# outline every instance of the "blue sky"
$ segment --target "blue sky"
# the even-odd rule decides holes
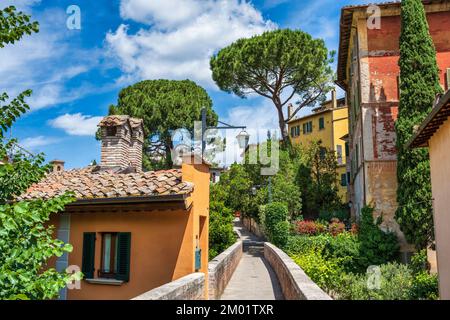
[[[221,120],[254,128],[277,128],[276,111],[267,99],[255,97],[244,100],[218,90],[211,79],[208,64],[208,56],[240,37],[247,37],[275,28],[299,28],[325,40],[330,50],[337,50],[338,40],[340,8],[345,5],[363,3],[367,1],[347,0],[341,1],[325,0],[290,1],[286,0],[256,0],[249,2],[234,0],[54,0],[0,0],[1,6],[14,4],[40,22],[41,30],[39,34],[26,37],[18,44],[0,49],[0,92],[6,91],[12,96],[28,88],[33,89],[33,97],[28,101],[32,109],[13,126],[12,135],[18,138],[23,146],[34,152],[44,152],[49,161],[56,158],[65,160],[68,168],[87,166],[93,159],[100,160],[100,146],[93,136],[99,119],[107,114],[108,106],[116,103],[119,89],[141,80],[163,78],[174,79],[192,79],[205,88],[213,99],[214,107]],[[66,12],[69,5],[77,5],[81,10],[81,30],[69,30],[65,24],[69,16]]]

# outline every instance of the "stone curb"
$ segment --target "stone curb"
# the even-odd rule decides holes
[[[270,264],[277,275],[279,281],[285,298],[287,300],[332,300],[332,298],[327,294],[315,283],[308,277],[305,273],[287,254],[277,247],[270,243],[266,242],[264,245],[264,255],[266,259]]]

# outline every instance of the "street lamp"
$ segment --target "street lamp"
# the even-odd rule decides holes
[[[239,147],[245,150],[248,144],[250,136],[245,130],[242,130],[236,137],[238,141]]]
[[[207,127],[206,120],[207,113],[205,107],[203,107],[201,111],[202,129],[202,154],[203,156],[206,146],[206,142],[204,138],[205,133],[207,129],[240,129],[242,130],[236,137],[238,141],[239,147],[244,149],[245,150],[248,144],[250,135],[245,131],[246,127],[247,126],[233,126],[223,122],[219,121],[217,122],[223,126],[211,127]]]

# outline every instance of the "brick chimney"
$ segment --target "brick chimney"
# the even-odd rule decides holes
[[[131,140],[131,144],[129,158],[132,167],[136,168],[137,171],[142,171],[142,164],[143,152],[144,138],[143,119],[130,118],[130,122],[132,130]]]
[[[141,119],[135,119],[125,115],[112,115],[102,119],[98,126],[100,127],[102,144],[101,149],[101,160],[100,167],[103,169],[123,169],[130,168],[136,171],[142,171],[142,150],[144,138],[143,127],[143,123]]]
[[[290,119],[293,113],[294,109],[293,105],[291,104],[293,103],[289,103],[288,108],[288,119]]]
[[[337,108],[337,95],[336,90],[334,87],[331,92],[332,107],[333,109]]]
[[[64,171],[64,166],[65,162],[61,160],[54,160],[49,163],[52,165],[52,172],[57,173],[55,172],[60,172]]]

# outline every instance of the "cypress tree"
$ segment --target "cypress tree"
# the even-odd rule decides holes
[[[414,133],[414,127],[422,122],[431,110],[437,94],[443,92],[439,82],[439,73],[436,58],[436,51],[429,30],[424,8],[420,0],[402,0],[401,11],[400,57],[399,61],[400,73],[400,92],[399,115],[396,124],[398,159],[397,169],[398,187],[397,194],[398,208],[396,212],[396,218],[407,240],[418,248],[424,248],[433,240],[434,236],[432,212],[432,200],[428,150],[424,149],[408,149],[404,146]]]

